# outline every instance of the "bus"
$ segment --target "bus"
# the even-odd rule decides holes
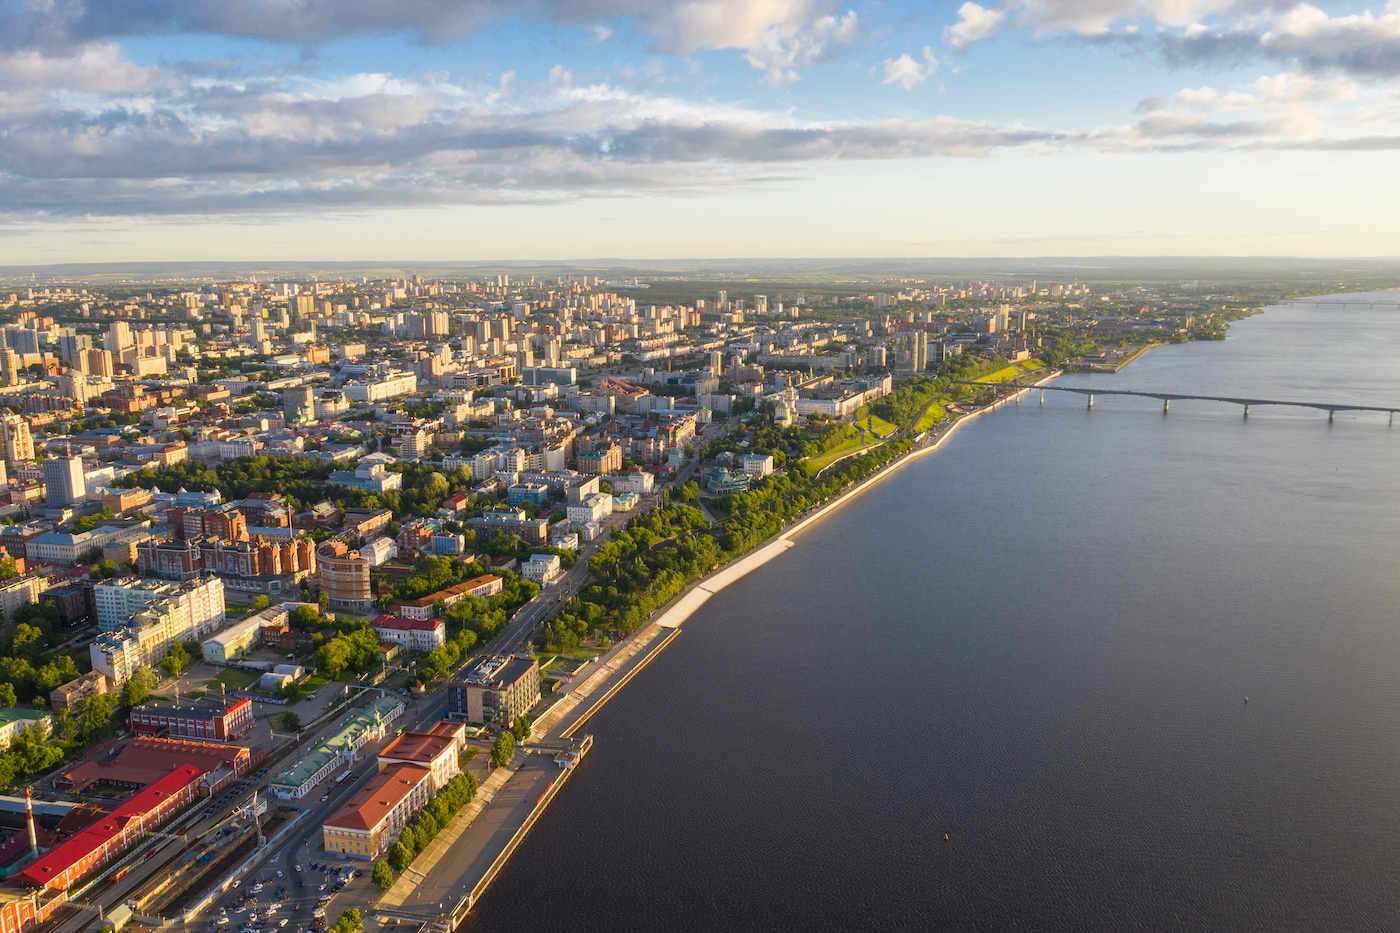
[[[351,776],[352,771],[349,768],[337,777],[335,782],[337,786],[341,784]]]

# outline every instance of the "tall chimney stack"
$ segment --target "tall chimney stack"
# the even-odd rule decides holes
[[[32,804],[33,791],[31,786],[26,786],[25,793],[28,832],[31,851],[31,855],[35,857],[39,856],[39,849],[37,841],[37,833]]]

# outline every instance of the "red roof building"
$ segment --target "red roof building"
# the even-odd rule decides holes
[[[252,701],[246,697],[236,698],[230,702],[216,697],[206,697],[195,700],[183,700],[177,704],[166,701],[153,701],[134,708],[129,716],[129,725],[133,732],[152,734],[166,732],[173,737],[190,738],[213,742],[229,742],[249,732],[254,726]]]
[[[326,852],[356,858],[372,860],[391,845],[406,824],[433,796],[432,778],[428,769],[415,764],[392,764],[380,772],[324,823],[323,830],[323,844]]]
[[[194,765],[183,765],[133,795],[111,812],[86,827],[76,835],[51,849],[12,877],[22,883],[41,890],[66,891],[78,881],[116,858],[167,820],[196,800],[203,771]]]
[[[153,783],[183,764],[194,765],[206,773],[202,783],[206,793],[214,793],[238,777],[249,772],[261,755],[256,756],[245,746],[149,736],[139,736],[114,753],[82,762],[53,779],[55,788],[80,794],[95,783],[121,787],[141,788]]]
[[[410,650],[428,652],[446,643],[445,624],[441,619],[430,618],[426,619],[401,617],[386,614],[376,618],[373,623],[377,637],[383,642],[392,642]]]
[[[447,735],[405,731],[393,740],[378,756],[378,766],[381,771],[398,764],[412,764],[429,769],[432,777],[433,791],[437,792],[460,772],[458,743],[453,736]]]
[[[493,574],[486,574],[446,588],[430,595],[414,599],[396,601],[394,605],[400,616],[412,619],[432,619],[437,615],[436,604],[441,603],[444,609],[467,597],[488,598],[503,592],[504,580],[500,577]]]

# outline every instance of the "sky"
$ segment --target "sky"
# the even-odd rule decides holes
[[[1400,256],[1400,1],[1326,5],[1248,0],[996,0],[940,3],[894,0],[0,0],[0,266],[76,262],[222,260],[524,260],[795,257],[1200,255]]]

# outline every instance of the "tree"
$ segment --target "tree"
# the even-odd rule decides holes
[[[183,644],[177,642],[172,646],[168,655],[160,664],[169,676],[174,677],[179,675],[188,663],[188,654]]]
[[[529,737],[531,733],[531,723],[527,716],[520,715],[512,722],[511,731],[518,741],[522,741]]]
[[[393,873],[388,863],[380,859],[373,868],[372,877],[373,882],[381,888],[386,889],[390,887],[393,881]]]
[[[255,599],[253,603],[253,608],[256,612],[260,612],[270,607],[270,600],[268,596],[264,594],[260,594]]]
[[[302,630],[311,630],[320,628],[325,621],[316,608],[308,605],[297,606],[292,614],[291,619],[292,627]]]
[[[322,591],[318,597],[318,604],[321,614],[323,615],[328,611],[330,604],[330,598],[327,592]]]
[[[516,737],[510,730],[501,734],[493,744],[491,751],[491,759],[494,767],[503,767],[507,765],[514,755],[516,744]]]
[[[9,580],[17,576],[17,565],[15,559],[8,555],[0,560],[0,580]]]
[[[349,663],[349,648],[341,638],[334,638],[327,642],[317,649],[315,658],[317,670],[332,679],[336,678],[345,670]]]
[[[107,726],[111,720],[116,708],[117,698],[113,693],[85,697],[77,703],[75,720],[81,733],[85,736],[90,737]]]
[[[364,928],[360,911],[355,908],[350,908],[343,913],[332,928],[330,933],[357,933]]]
[[[16,654],[25,656],[32,661],[36,660],[43,650],[44,634],[42,628],[26,623],[19,623],[11,642],[11,651]]]
[[[294,732],[301,731],[302,725],[299,715],[294,712],[287,712],[282,714],[282,727],[285,731]]]
[[[148,668],[138,668],[123,686],[121,704],[129,708],[135,707],[141,703],[149,696],[151,687],[155,685],[155,677]]]
[[[17,700],[13,685],[6,683],[0,683],[0,707],[10,708],[16,706]]]
[[[388,861],[394,870],[402,872],[411,864],[414,855],[400,838],[390,849],[388,855]]]

